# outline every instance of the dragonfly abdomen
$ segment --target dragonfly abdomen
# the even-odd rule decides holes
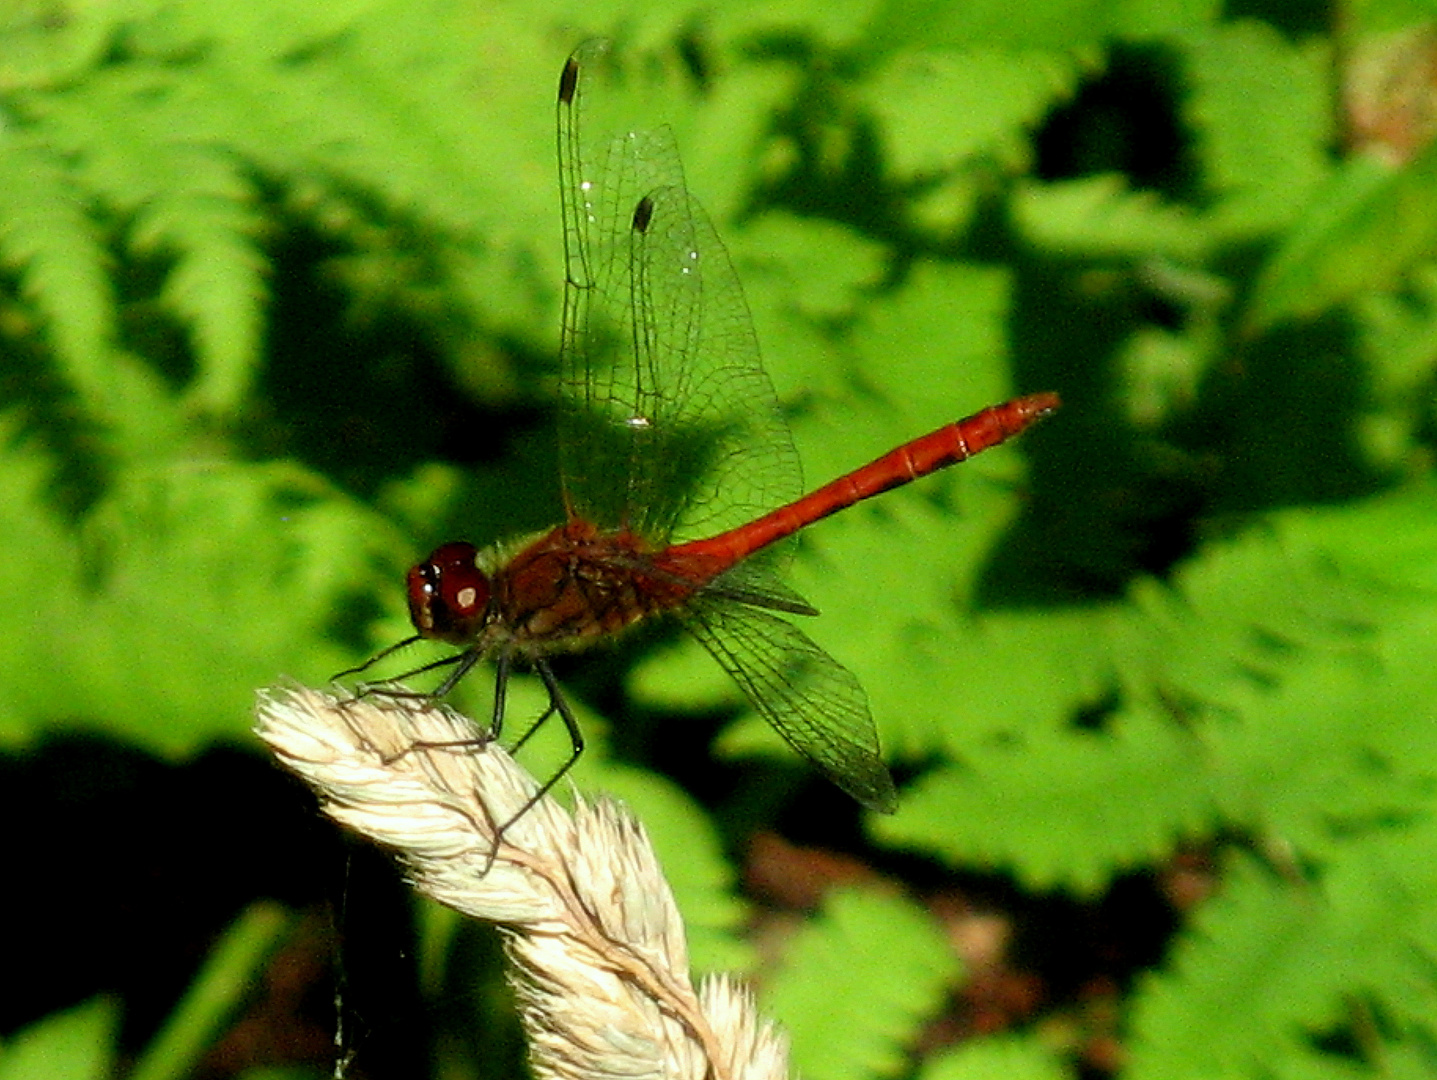
[[[714,537],[677,546],[669,554],[709,559],[725,568],[823,518],[872,497],[959,462],[1015,436],[1059,407],[1060,401],[1055,393],[1038,393],[993,406],[913,440],[814,491],[747,524]]]

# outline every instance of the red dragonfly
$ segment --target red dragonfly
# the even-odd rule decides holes
[[[549,531],[481,551],[467,542],[444,543],[408,573],[408,600],[416,634],[393,649],[423,638],[450,643],[461,651],[420,670],[456,665],[433,695],[442,698],[481,660],[494,660],[498,672],[490,738],[502,727],[507,680],[516,661],[534,668],[547,688],[550,705],[532,728],[556,713],[569,731],[573,754],[543,789],[551,787],[582,753],[583,737],[550,667],[549,657],[605,641],[644,619],[672,613],[736,681],[752,705],[794,749],[866,808],[892,813],[898,801],[862,688],[854,676],[784,617],[818,612],[779,579],[784,539],[832,513],[972,456],[1016,435],[1060,405],[1052,392],[1017,398],[931,432],[800,498],[797,457],[759,351],[739,282],[711,222],[687,190],[669,129],[631,132],[589,144],[583,102],[605,47],[593,42],[577,50],[564,65],[558,91],[558,146],[566,267],[561,355],[561,461],[566,520]]]

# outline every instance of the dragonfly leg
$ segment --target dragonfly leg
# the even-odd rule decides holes
[[[561,687],[547,663],[539,663],[538,669],[549,693],[552,707],[559,713],[571,741],[571,755],[562,767],[541,789],[541,794],[545,792],[574,765],[585,748],[585,744],[581,729],[566,700],[563,695]]]
[[[540,787],[511,821],[515,820],[548,793],[573,766],[583,752],[585,745],[581,730],[556,678],[547,662],[541,659],[535,661],[535,666],[549,693],[550,705],[538,723],[557,713],[563,722],[571,741],[571,755]],[[537,728],[537,722],[524,737]]]
[[[433,663],[400,677],[406,678],[453,663],[457,665],[454,671],[450,673],[428,697],[438,701],[445,698],[454,688],[475,666],[484,655],[481,651],[471,648],[462,653]]]
[[[385,648],[359,665],[340,672],[333,676],[330,681],[337,681],[352,675],[361,673],[392,654],[404,648],[421,640],[418,635],[414,635]]]
[[[534,666],[544,683],[549,695],[549,706],[537,721],[531,725],[512,750],[516,750],[545,720],[558,713],[571,739],[571,754],[561,767],[545,780],[514,814],[496,830],[494,845],[483,872],[486,873],[495,860],[505,832],[519,820],[555,787],[578,760],[584,749],[584,740],[576,718],[563,695],[562,690],[548,663],[541,658],[534,661]]]
[[[549,704],[539,717],[532,722],[510,748],[511,755],[516,754],[532,735],[551,717],[560,710],[560,704],[563,700],[561,696],[556,693],[555,687],[550,685],[546,679],[546,688],[549,694]]]
[[[404,679],[452,665],[457,666],[432,693],[393,687],[392,682],[364,684],[357,688],[356,700],[375,695],[399,699],[423,701],[426,705],[441,701],[464,676],[470,672],[482,656],[478,650],[470,650],[432,662],[395,678]],[[482,748],[497,737],[497,729],[478,732],[474,738],[444,741],[423,741],[414,743],[387,758],[384,763],[391,764],[412,751],[435,749],[450,749],[467,750]],[[508,664],[501,661],[496,689],[496,712],[502,713],[504,690],[508,672]]]
[[[506,651],[500,654],[496,662],[495,688],[489,735],[490,741],[497,741],[501,734],[506,710],[507,690],[512,664],[512,656]]]
[[[355,696],[360,699],[374,695],[388,696],[394,698],[436,700],[442,697],[457,679],[455,675],[462,675],[472,668],[476,660],[468,660],[469,653],[462,653],[437,660],[383,681],[356,684]],[[395,686],[394,684],[450,665],[460,665],[459,669],[445,679],[440,688],[433,692],[416,691]],[[344,672],[334,677],[338,679],[352,672]],[[366,663],[354,671],[362,670],[370,664]]]

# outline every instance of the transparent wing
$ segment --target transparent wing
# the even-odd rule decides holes
[[[868,809],[888,813],[897,807],[897,795],[890,775],[879,755],[878,739],[864,693],[856,678],[796,627],[780,617],[741,604],[700,598],[681,614],[684,625],[701,642],[744,691],[751,704],[796,751],[811,761],[826,776]]]
[[[673,136],[667,128],[628,131],[590,143],[591,92],[610,65],[602,42],[583,46],[571,58],[560,87],[558,139],[567,273],[561,353],[561,466],[568,512],[606,528],[628,528],[657,544],[700,537],[728,529],[799,495],[801,487],[797,458],[771,384],[764,372],[741,285],[708,218],[686,190]],[[634,217],[642,199],[646,201],[641,222]]]
[[[703,586],[703,596],[713,599],[725,599],[770,610],[814,617],[820,613],[801,595],[782,581],[773,567],[756,558],[748,558]]]

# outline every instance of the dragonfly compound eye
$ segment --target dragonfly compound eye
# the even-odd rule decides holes
[[[408,596],[411,618],[420,636],[460,644],[471,643],[482,627],[491,594],[489,578],[477,565],[477,550],[472,544],[457,542],[441,545],[424,561],[411,569],[408,576]]]

